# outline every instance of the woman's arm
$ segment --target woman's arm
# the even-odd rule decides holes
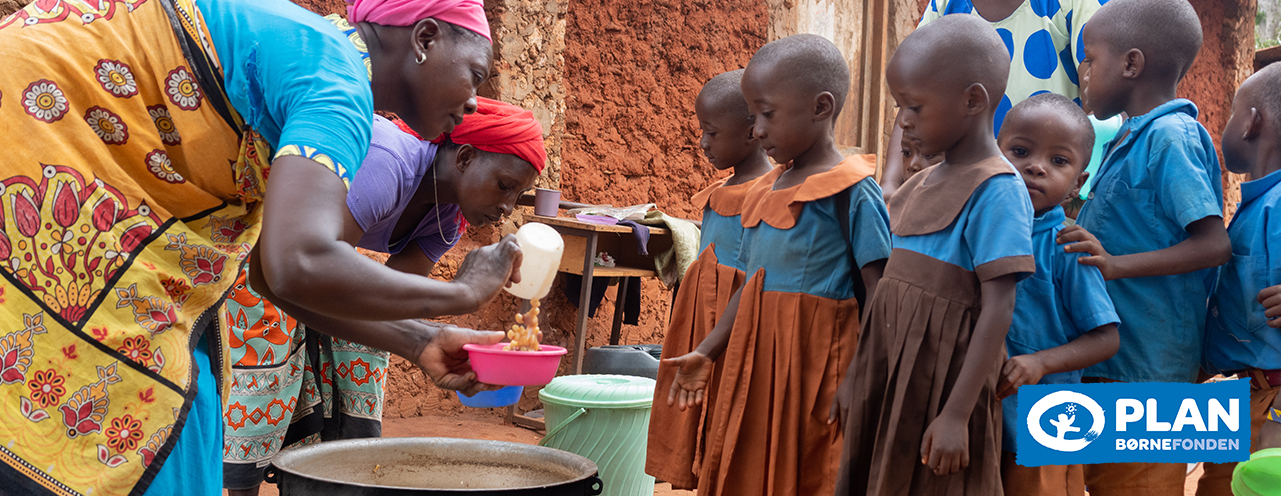
[[[985,282],[981,283],[981,309],[958,377],[941,413],[927,428],[921,447],[922,461],[938,475],[950,474],[968,467],[969,459],[967,423],[987,378],[1001,361],[1000,352],[1012,320],[1016,291],[1017,274],[1008,274]]]
[[[432,272],[436,263],[430,259],[422,249],[418,247],[416,243],[410,243],[411,246],[408,246],[399,253],[391,255],[386,263],[386,267],[394,269],[401,272],[428,277]]]
[[[258,244],[254,270],[261,271],[262,288],[277,296],[272,303],[307,310],[315,314],[342,319],[363,320],[395,320],[425,318],[470,313],[491,300],[505,284],[518,279],[519,249],[510,235],[497,245],[476,249],[468,255],[454,280],[445,282],[397,271],[366,258],[353,249],[352,243],[360,237],[360,229],[346,206],[346,188],[339,178],[321,164],[299,156],[282,156],[273,163],[266,199],[263,232]]]

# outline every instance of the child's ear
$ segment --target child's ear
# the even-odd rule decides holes
[[[1242,137],[1243,141],[1250,141],[1260,136],[1263,130],[1264,124],[1263,115],[1258,112],[1257,108],[1251,106],[1250,111],[1250,118]]]
[[[1142,51],[1136,48],[1131,48],[1122,57],[1124,65],[1122,74],[1124,78],[1133,79],[1138,78],[1143,72],[1145,65],[1145,57]]]
[[[980,83],[974,83],[965,89],[966,105],[966,115],[975,115],[980,114],[987,110],[990,106],[990,97],[985,87]]]
[[[831,93],[826,91],[819,94],[815,99],[815,109],[814,120],[819,121],[831,119],[835,114],[835,98]]]
[[[1079,198],[1081,190],[1086,183],[1090,175],[1089,171],[1083,170],[1078,176],[1075,182],[1075,184],[1069,196],[1071,198]]]
[[[471,144],[463,144],[457,149],[455,157],[455,165],[459,172],[465,172],[467,168],[469,168],[477,157],[477,151]]]

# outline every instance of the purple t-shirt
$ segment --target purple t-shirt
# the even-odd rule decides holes
[[[374,251],[393,254],[398,253],[411,243],[416,244],[434,263],[458,242],[458,204],[437,205],[424,216],[408,236],[398,240],[390,239],[393,230],[424,177],[429,175],[438,146],[429,142],[421,141],[400,130],[397,125],[382,117],[375,115],[373,120],[371,146],[349,189],[346,204],[364,232],[356,246]]]

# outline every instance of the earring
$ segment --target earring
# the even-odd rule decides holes
[[[415,58],[417,64],[421,65],[424,61],[425,61],[426,57],[425,53],[419,51]]]

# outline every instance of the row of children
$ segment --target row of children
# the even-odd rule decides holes
[[[899,108],[905,150],[944,159],[907,180],[886,205],[874,180],[875,156],[842,157],[834,144],[834,123],[850,86],[845,61],[835,46],[819,36],[797,35],[766,44],[744,70],[719,75],[705,86],[696,103],[703,149],[714,167],[734,173],[693,197],[703,212],[702,252],[680,288],[665,343],[649,439],[648,473],[708,495],[915,494],[1070,494],[1183,495],[1184,465],[1138,463],[1026,468],[1015,463],[1012,421],[1019,385],[1083,382],[1194,382],[1214,373],[1251,379],[1253,450],[1281,444],[1281,405],[1273,405],[1281,379],[1281,331],[1281,297],[1281,143],[1281,66],[1264,69],[1240,86],[1222,141],[1227,168],[1255,179],[1242,185],[1242,204],[1228,229],[1224,228],[1219,164],[1209,133],[1196,121],[1196,107],[1174,91],[1201,47],[1198,16],[1184,0],[1111,0],[1085,26],[1081,85],[1084,102],[1098,117],[1129,116],[1109,146],[1089,200],[1070,228],[1060,204],[1087,180],[1094,130],[1078,103],[1053,93],[1036,95],[1013,106],[996,135],[992,121],[1009,72],[1010,54],[998,33],[975,15],[947,15],[918,29],[897,48],[887,68],[887,81]],[[1207,464],[1198,494],[1228,494],[1232,464]]]

